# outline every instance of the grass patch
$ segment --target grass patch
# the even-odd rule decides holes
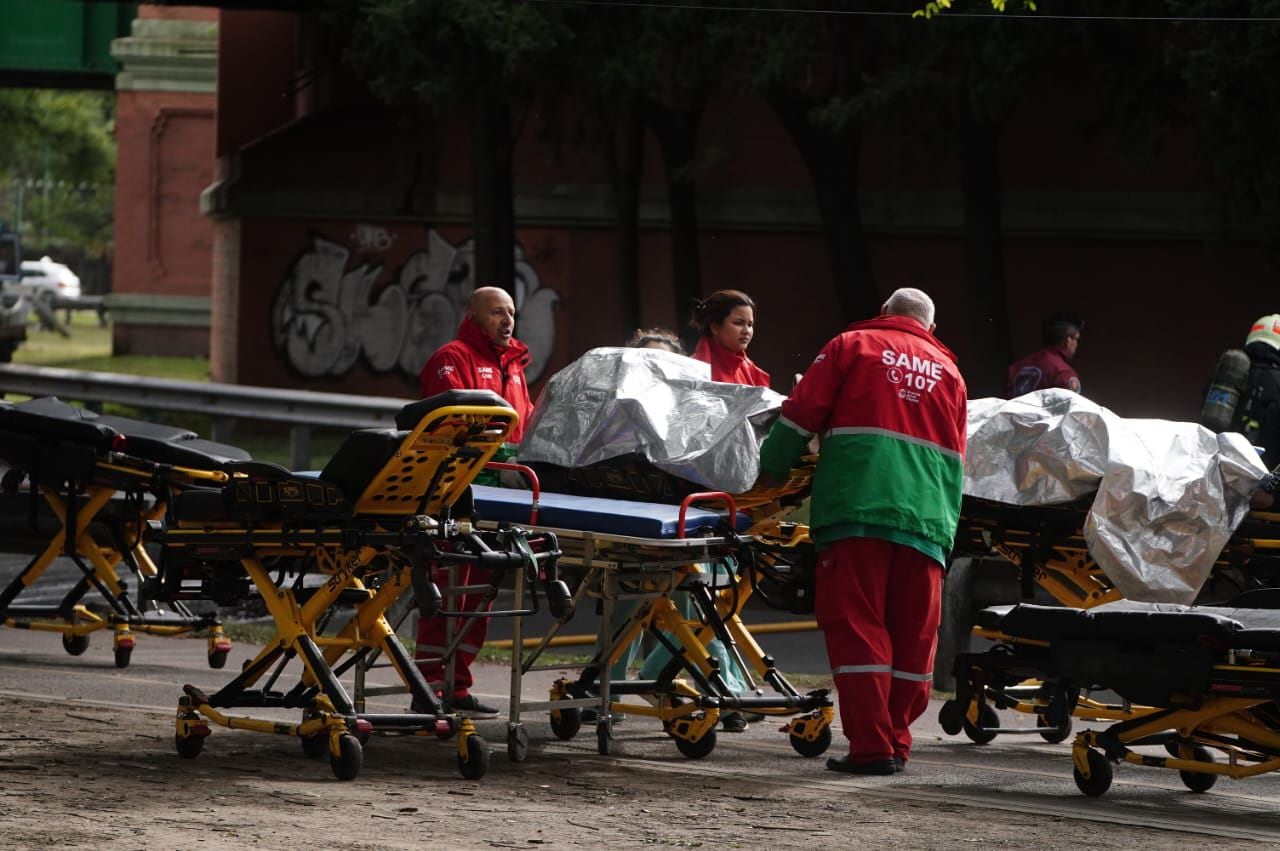
[[[191,382],[204,382],[210,379],[208,358],[135,355],[112,355],[112,333],[110,325],[102,328],[90,312],[73,313],[69,338],[52,331],[40,330],[38,325],[29,326],[27,340],[14,353],[14,363],[97,372],[103,372]],[[230,443],[247,451],[253,458],[291,467],[290,428],[284,424],[242,420],[235,423]],[[188,429],[205,438],[212,436],[212,416],[192,413],[154,410],[113,404],[102,406],[105,413]],[[322,468],[349,433],[347,429],[312,428],[310,468]],[[12,396],[14,402],[26,397]]]

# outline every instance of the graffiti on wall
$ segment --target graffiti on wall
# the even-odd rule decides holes
[[[474,244],[471,238],[455,246],[431,229],[425,248],[412,254],[386,285],[376,289],[385,264],[365,262],[348,269],[352,248],[317,235],[288,270],[276,294],[272,315],[272,336],[276,348],[292,369],[307,377],[342,377],[362,361],[374,373],[396,372],[414,381],[423,363],[438,348],[453,338],[465,313],[466,301],[474,289]],[[530,349],[532,360],[525,373],[529,381],[538,379],[550,359],[555,341],[554,308],[561,298],[554,290],[543,286],[518,244],[515,255],[517,335]],[[358,225],[349,239],[362,254],[391,247],[396,236],[376,226]]]

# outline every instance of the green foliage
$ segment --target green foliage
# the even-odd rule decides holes
[[[1183,24],[1168,42],[1168,61],[1181,75],[1190,95],[1190,115],[1198,132],[1202,162],[1219,187],[1225,219],[1258,228],[1272,265],[1280,267],[1280,161],[1275,157],[1274,141],[1280,134],[1280,29],[1271,24],[1220,21]],[[1169,0],[1170,11],[1184,17],[1211,17],[1276,18],[1280,13],[1280,3],[1275,0]]]
[[[564,25],[560,7],[500,0],[329,0],[330,15],[338,33],[348,34],[346,53],[349,64],[380,100],[394,107],[434,110],[458,103],[468,103],[475,92],[483,89],[515,99],[529,96],[546,81],[550,63],[572,42],[572,34]]]
[[[6,131],[0,135],[0,217],[16,229],[20,226],[25,239],[49,246],[75,245],[92,257],[104,257],[111,252],[115,169],[114,93],[17,89],[0,89],[0,122]]]
[[[914,11],[911,17],[929,19],[953,8],[953,0],[936,0],[936,2],[929,2],[923,7]],[[995,12],[1003,13],[1007,11],[1008,0],[990,0],[991,7]],[[1037,11],[1035,0],[1023,0],[1021,6],[1029,11]]]

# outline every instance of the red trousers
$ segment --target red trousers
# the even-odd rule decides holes
[[[455,654],[454,677],[451,693],[445,693],[446,698],[466,696],[474,681],[469,667],[486,640],[489,621],[488,617],[468,618],[454,617],[453,621],[454,635],[470,624]],[[418,619],[416,659],[439,659],[446,645],[446,619],[442,616]],[[418,666],[427,681],[443,691],[444,665],[442,661],[419,661]],[[456,581],[458,585],[469,585],[474,580],[477,584],[487,580],[487,572],[464,563],[456,566]],[[450,606],[446,595],[445,608],[456,611],[476,611],[483,601],[483,592],[462,595],[454,606]],[[447,568],[437,565],[432,570],[433,579],[444,589],[448,582]]]
[[[837,692],[841,723],[849,744],[850,761],[856,764],[898,757],[907,760],[912,740],[909,727],[928,707],[940,615],[942,570],[937,562],[908,546],[871,538],[843,539],[820,554],[816,576],[815,616],[824,634]]]

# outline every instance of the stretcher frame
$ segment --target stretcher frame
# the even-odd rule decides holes
[[[573,600],[575,606],[587,597],[602,601],[600,634],[609,637],[603,650],[583,668],[577,682],[562,678],[553,685],[549,701],[525,701],[522,680],[556,636],[564,621],[555,623],[528,654],[524,654],[523,625],[518,618],[513,625],[508,751],[514,762],[523,760],[528,738],[521,719],[521,712],[549,710],[553,733],[566,741],[578,734],[582,708],[596,708],[597,751],[603,755],[611,751],[613,711],[659,719],[681,753],[690,758],[703,758],[714,750],[718,720],[725,709],[740,709],[773,716],[793,716],[783,728],[798,754],[817,757],[830,746],[834,707],[826,689],[801,695],[777,669],[737,615],[755,588],[755,577],[744,567],[728,587],[712,590],[700,582],[688,586],[705,618],[698,624],[690,623],[669,597],[705,565],[738,553],[767,537],[774,545],[802,546],[808,543],[808,527],[781,523],[777,516],[789,507],[787,498],[808,491],[813,459],[806,459],[779,488],[753,490],[742,497],[760,518],[752,526],[761,535],[726,533],[686,537],[685,516],[693,504],[721,503],[732,517],[738,517],[737,497],[717,492],[697,493],[684,497],[676,538],[649,538],[536,525],[539,492],[534,488],[530,528],[552,532],[561,543],[562,563],[585,571]],[[644,631],[651,634],[671,652],[672,659],[658,680],[616,680],[601,676]],[[728,687],[707,647],[717,637],[725,644],[755,690],[754,674],[776,691],[772,697],[741,697]],[[642,606],[616,631],[613,626],[617,602],[640,599]],[[643,704],[615,702],[613,694],[649,696],[653,701]],[[523,590],[518,577],[516,591],[518,601]]]
[[[37,493],[49,507],[59,529],[0,593],[0,624],[6,627],[60,633],[65,652],[76,657],[88,650],[90,633],[111,628],[114,664],[121,669],[129,666],[136,643],[134,632],[159,636],[177,636],[207,630],[207,657],[210,668],[222,669],[232,646],[216,613],[196,614],[179,600],[172,605],[174,617],[145,612],[147,586],[157,575],[157,569],[145,547],[146,531],[165,514],[170,490],[227,482],[225,471],[159,463],[116,448],[102,453],[81,442],[48,440],[50,444],[74,443],[72,450],[92,454],[84,481],[31,479],[31,526],[35,526]],[[25,605],[15,603],[61,556],[71,560],[82,576],[55,606]],[[14,494],[27,471],[12,467],[5,476],[5,489]],[[109,607],[104,615],[93,611],[83,602],[93,590]],[[122,566],[131,572],[137,584],[138,603],[130,598],[128,585],[119,572]],[[128,519],[113,516],[119,494],[135,516]],[[98,527],[110,533],[110,542],[99,542],[92,533]],[[39,431],[29,435],[40,441]]]
[[[1036,585],[1064,606],[1083,610],[1124,598],[1089,554],[1077,517],[1080,506],[1007,506],[984,500],[974,500],[972,504],[997,514],[997,519],[966,514],[957,533],[957,551],[988,557],[996,555],[1020,569],[1023,599],[1031,599]],[[987,744],[1000,735],[1038,735],[1049,743],[1060,743],[1073,735],[1073,718],[1089,721],[1124,721],[1147,715],[1148,709],[1128,702],[1110,703],[1087,693],[1075,697],[1069,714],[1061,714],[1053,700],[1054,686],[1033,675],[1022,683],[977,689],[967,703],[959,696],[943,703],[938,720],[948,735],[963,733],[976,744]],[[1277,537],[1236,533],[1214,563],[1214,575],[1228,580],[1242,592],[1249,585],[1248,562],[1260,556],[1270,559],[1280,558],[1280,526]],[[1001,726],[995,708],[1037,716],[1037,727]],[[1280,513],[1250,512],[1242,530],[1261,524],[1280,524]],[[975,626],[974,636],[998,642],[1009,640],[1007,636]],[[1037,518],[1036,523],[1008,524],[1002,517]],[[954,669],[958,685],[965,675],[961,653]],[[963,716],[957,713],[960,706],[966,707]]]
[[[1185,787],[1200,794],[1212,788],[1220,775],[1238,779],[1280,771],[1280,642],[1263,650],[1218,648],[1212,637],[1201,640],[1223,656],[1210,667],[1208,682],[1203,689],[1172,694],[1168,706],[1137,706],[1126,700],[1125,711],[1095,719],[1114,722],[1104,730],[1086,730],[1075,735],[1072,745],[1073,777],[1078,789],[1090,798],[1104,795],[1112,785],[1115,763],[1177,770]],[[1004,651],[963,654],[965,664],[975,675],[963,682],[1022,677],[1027,674],[1057,671],[1049,641],[1015,635],[993,627],[985,632],[1002,643]],[[1061,700],[1058,712],[1070,712],[1079,688],[1058,686]],[[1161,747],[1167,755],[1153,755],[1135,749]],[[1225,755],[1226,762],[1218,762],[1213,753]]]
[[[162,538],[167,552],[215,550],[238,565],[265,602],[276,626],[276,635],[233,681],[212,695],[186,685],[177,710],[175,744],[180,756],[194,758],[211,732],[208,724],[297,737],[308,756],[329,755],[332,773],[341,780],[354,779],[363,764],[362,745],[374,733],[455,738],[458,770],[467,779],[480,779],[488,769],[489,749],[469,719],[445,710],[385,617],[396,601],[412,591],[423,611],[433,616],[440,607],[439,591],[426,575],[426,562],[466,557],[462,554],[441,552],[440,542],[458,542],[474,535],[469,522],[452,518],[451,509],[518,422],[518,414],[503,405],[447,405],[429,410],[402,440],[394,457],[377,472],[339,525],[262,528],[184,528],[180,518]],[[408,713],[367,713],[350,696],[338,676],[375,651],[386,656],[413,697]],[[327,581],[316,589],[285,588],[272,579],[265,559],[295,559],[308,556]],[[302,710],[301,723],[228,716],[221,709],[237,706],[268,706]],[[338,603],[353,603],[356,612],[337,636],[320,635],[320,626]],[[289,692],[270,691],[285,662],[296,656],[304,664],[301,677]],[[542,557],[553,560],[557,553],[551,550]],[[265,678],[266,687],[252,688]]]

